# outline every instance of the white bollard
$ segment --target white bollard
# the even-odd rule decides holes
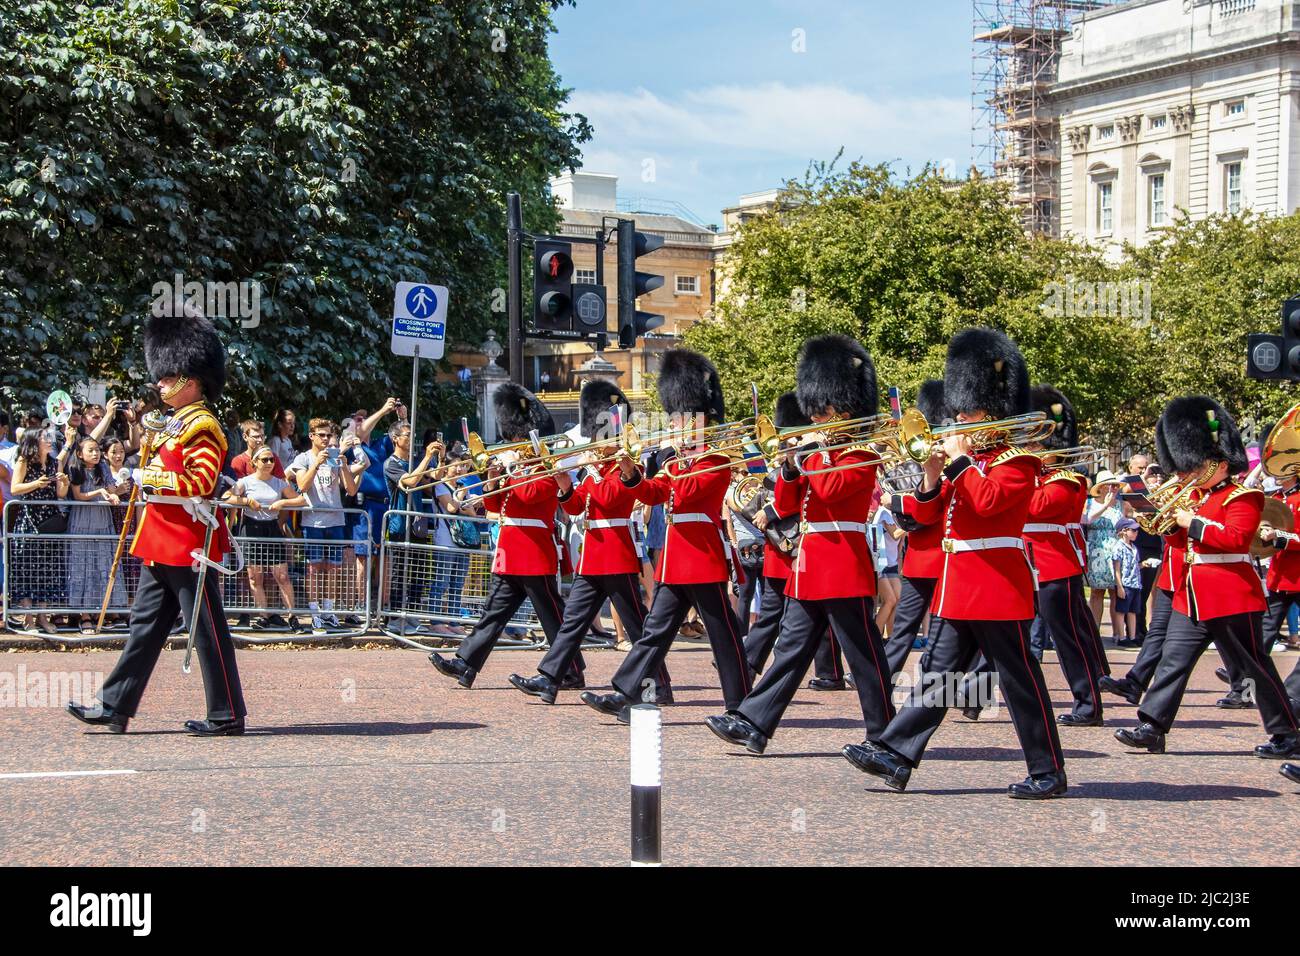
[[[631,859],[631,866],[659,866],[661,861],[661,710],[655,704],[638,704],[630,707]]]

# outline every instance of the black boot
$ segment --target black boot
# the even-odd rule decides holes
[[[589,706],[601,713],[609,716],[613,716],[621,723],[625,724],[630,723],[630,715],[629,711],[631,702],[619,692],[601,695],[590,691],[584,691],[580,696],[581,700]]]
[[[843,756],[853,765],[863,772],[879,777],[889,787],[900,792],[906,789],[912,769],[903,759],[882,748],[849,743],[842,750]]]
[[[1061,771],[1029,776],[1021,783],[1009,785],[1008,794],[1013,799],[1030,799],[1035,800],[1046,799],[1065,794],[1067,790],[1067,781],[1065,771]]]
[[[1295,783],[1300,784],[1300,765],[1285,763],[1279,768],[1280,773],[1285,777]]]
[[[1223,683],[1231,685],[1232,681],[1229,671],[1223,667],[1217,667],[1214,672],[1216,677],[1220,679]]]
[[[1135,729],[1121,728],[1115,732],[1116,739],[1127,746],[1137,749],[1144,749],[1151,753],[1165,753],[1165,733],[1149,722],[1142,722]]]
[[[110,709],[97,704],[89,707],[68,702],[66,709],[72,716],[86,724],[106,727],[111,734],[122,734],[126,732],[129,719],[126,715],[116,714]]]
[[[845,689],[846,685],[844,679],[822,678],[814,678],[809,680],[807,685],[809,689],[820,691],[841,691]]]
[[[768,738],[748,720],[739,714],[728,713],[720,716],[713,716],[706,718],[706,724],[717,736],[726,742],[745,747],[749,752],[758,755],[763,753],[768,742]]]
[[[462,659],[456,656],[445,658],[435,652],[429,654],[429,661],[438,671],[446,676],[455,678],[461,686],[467,689],[471,688],[478,673]]]
[[[1255,706],[1254,702],[1247,699],[1241,691],[1236,690],[1232,690],[1224,697],[1216,701],[1216,707],[1223,709],[1253,709]]]
[[[540,673],[531,677],[523,677],[517,674],[511,674],[508,679],[512,685],[527,695],[540,698],[544,703],[554,704],[561,687],[544,674]]]
[[[1065,726],[1079,726],[1096,727],[1103,726],[1104,723],[1101,717],[1090,718],[1082,717],[1074,713],[1062,713],[1056,717],[1058,724]]]
[[[1117,680],[1109,675],[1103,675],[1098,680],[1098,685],[1101,690],[1121,697],[1136,706],[1139,702],[1141,695],[1141,687],[1128,676]]]
[[[239,736],[245,733],[245,722],[243,718],[236,718],[227,720],[194,720],[186,721],[184,726],[189,735],[206,737],[227,736]]]
[[[1300,732],[1292,732],[1287,734],[1276,734],[1271,737],[1269,742],[1254,748],[1255,756],[1267,759],[1279,759],[1296,756],[1300,756]]]
[[[564,690],[582,689],[586,688],[584,672],[570,669],[564,676],[559,687]]]

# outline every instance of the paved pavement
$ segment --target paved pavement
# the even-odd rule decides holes
[[[624,863],[629,856],[628,731],[566,694],[554,708],[524,697],[505,683],[510,671],[531,672],[537,652],[497,652],[472,691],[457,689],[411,650],[241,650],[251,730],[245,738],[204,740],[184,736],[179,723],[202,714],[202,680],[180,674],[181,651],[166,651],[129,735],[118,737],[84,727],[41,698],[42,680],[110,670],[117,652],[0,652],[0,854],[6,864],[277,864]],[[1025,772],[1006,711],[975,724],[952,712],[905,795],[885,790],[841,759],[838,748],[863,736],[853,693],[800,692],[765,757],[729,751],[701,722],[723,708],[706,648],[679,644],[670,657],[679,703],[665,711],[663,825],[666,864],[1300,864],[1294,830],[1300,790],[1249,751],[1265,738],[1254,711],[1221,711],[1212,706],[1224,688],[1213,676],[1214,652],[1202,659],[1165,756],[1129,753],[1112,738],[1113,727],[1133,725],[1135,709],[1119,701],[1108,712],[1108,728],[1063,730],[1072,792],[1066,799],[1037,804],[1008,800],[1004,788]],[[591,682],[607,681],[623,655],[612,651],[590,654]],[[1048,679],[1057,706],[1067,699],[1061,674],[1049,654]],[[1295,653],[1275,656],[1284,674],[1294,665]],[[1114,651],[1118,674],[1134,655]],[[88,771],[92,776],[12,776]],[[22,684],[27,700],[3,696]]]

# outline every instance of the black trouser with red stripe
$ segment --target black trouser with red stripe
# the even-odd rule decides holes
[[[654,675],[660,672],[670,647],[692,606],[696,609],[707,633],[713,652],[727,709],[737,706],[750,690],[749,671],[735,613],[724,582],[693,584],[656,584],[651,609],[643,624],[643,633],[613,677],[612,684],[619,693],[633,701],[641,701],[646,692],[654,689]]]
[[[890,669],[891,679],[904,669],[909,653],[929,610],[938,579],[902,576],[901,581],[901,593],[895,612],[893,630],[884,646]],[[931,631],[937,630],[937,619],[932,619]]]
[[[813,668],[815,677],[822,680],[835,681],[842,681],[845,675],[844,664],[841,647],[833,628],[829,628],[817,645],[813,660]]]
[[[1138,656],[1125,677],[1137,684],[1143,692],[1147,689],[1160,661],[1169,623],[1173,610],[1173,592],[1157,587],[1151,615],[1148,624],[1147,633],[1140,648]]]
[[[647,612],[640,596],[639,576],[635,573],[596,575],[576,575],[565,602],[563,624],[537,668],[540,673],[557,682],[567,673],[580,653],[581,643],[606,600],[611,601],[623,625],[626,638],[633,643],[641,639]],[[661,688],[669,688],[669,676],[665,666],[658,675]]]
[[[515,575],[494,573],[481,616],[470,634],[461,644],[456,654],[477,672],[482,669],[500,636],[525,599],[530,599],[548,641],[554,644],[560,631],[565,612],[564,602],[560,594],[555,575]],[[572,668],[580,673],[586,667],[580,651],[573,656]]]
[[[1270,654],[1286,623],[1291,606],[1300,602],[1300,592],[1277,591],[1269,593],[1267,599],[1268,603],[1263,622],[1262,645],[1264,655]],[[1231,680],[1232,690],[1240,694],[1245,694],[1247,686],[1247,676],[1235,660],[1226,661]]]
[[[1249,681],[1253,682],[1253,694],[1266,730],[1271,734],[1285,734],[1297,731],[1297,721],[1291,707],[1285,687],[1270,657],[1264,653],[1262,635],[1262,612],[1248,612],[1196,622],[1180,612],[1173,611],[1159,664],[1150,688],[1139,704],[1137,716],[1167,733],[1172,725],[1194,667],[1210,643],[1214,642],[1230,666],[1240,667]]]
[[[738,706],[729,704],[728,708],[744,717],[769,737],[773,735],[787,707],[800,687],[828,626],[835,632],[848,660],[868,733],[882,729],[894,715],[888,668],[880,635],[874,623],[874,600],[869,597],[835,598],[820,600],[802,600],[787,596],[785,614],[771,667],[751,693]]]
[[[1038,593],[1038,611],[1053,637],[1059,663],[1069,685],[1074,700],[1073,715],[1087,720],[1102,719],[1103,711],[1097,680],[1105,674],[1102,660],[1097,659],[1097,649],[1090,626],[1093,619],[1090,611],[1080,599],[1083,591],[1083,579],[1081,575],[1041,583]]]
[[[138,588],[130,615],[130,633],[122,654],[103,686],[100,697],[104,705],[116,714],[133,717],[179,612],[189,628],[194,607],[198,573],[189,566],[155,565],[141,566]],[[235,650],[225,616],[218,573],[209,569],[205,579],[195,643],[204,685],[208,720],[229,720],[247,716],[235,655]]]
[[[1029,652],[1029,621],[979,621],[944,619],[922,660],[922,674],[909,699],[883,733],[867,739],[884,746],[914,766],[920,762],[930,738],[942,722],[948,708],[959,702],[945,689],[957,687],[980,653],[992,663],[1031,775],[1064,770],[1064,758],[1050,700],[1039,662]]]

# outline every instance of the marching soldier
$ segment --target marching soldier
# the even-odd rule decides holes
[[[1282,758],[1300,754],[1300,731],[1285,689],[1272,660],[1263,652],[1262,621],[1267,602],[1248,550],[1260,524],[1264,498],[1262,491],[1243,486],[1230,477],[1247,471],[1246,451],[1232,417],[1214,400],[1204,396],[1187,396],[1171,400],[1156,427],[1157,456],[1167,473],[1195,483],[1202,493],[1194,506],[1176,511],[1177,525],[1186,531],[1186,571],[1176,583],[1173,608],[1156,673],[1138,708],[1139,726],[1116,731],[1116,738],[1128,746],[1161,754],[1195,664],[1211,642],[1254,683],[1256,704],[1271,740],[1255,748],[1257,757]]]
[[[887,728],[843,749],[846,759],[865,772],[881,777],[890,788],[903,790],[955,696],[951,691],[981,652],[993,666],[1028,764],[1029,778],[1009,787],[1009,797],[1038,800],[1066,793],[1065,763],[1041,667],[1029,651],[1029,629],[1034,613],[1034,581],[1022,534],[1041,468],[1038,457],[1007,444],[997,430],[990,430],[990,440],[976,447],[968,434],[949,434],[927,462],[920,490],[916,494],[916,519],[925,523],[942,520],[944,560],[931,608],[945,623],[926,655],[927,667],[908,701]],[[960,423],[975,423],[1022,414],[1029,410],[1030,390],[1024,360],[1015,344],[1002,333],[983,327],[961,331],[950,343],[945,372],[945,401]]]
[[[198,571],[204,561],[218,565],[231,546],[225,522],[212,503],[228,443],[210,404],[220,398],[226,379],[225,350],[210,321],[187,311],[178,317],[152,317],[146,324],[144,342],[147,368],[165,404],[174,411],[147,461],[141,462],[140,483],[146,505],[130,552],[141,561],[140,580],[130,616],[130,633],[121,657],[101,688],[102,707],[68,704],[68,712],[85,723],[106,726],[111,733],[124,733],[137,708],[179,612],[195,636],[207,703],[207,719],[186,721],[185,728],[192,736],[234,736],[244,734],[246,711],[231,635],[225,618],[219,577]]]
[[[752,686],[738,625],[725,585],[735,569],[723,528],[723,503],[731,480],[727,456],[711,451],[696,429],[709,421],[722,422],[725,412],[718,373],[707,357],[686,349],[672,349],[664,354],[657,386],[661,404],[679,438],[659,455],[660,470],[638,486],[638,498],[647,504],[663,503],[667,530],[665,544],[659,556],[653,602],[641,635],[612,679],[614,693],[602,695],[584,691],[582,701],[624,723],[630,719],[629,708],[652,684],[680,627],[692,606],[698,611],[712,647],[724,698],[730,708],[739,704]]]
[[[589,460],[584,466],[585,476],[558,501],[567,514],[582,516],[583,536],[581,555],[567,599],[562,627],[539,664],[537,676],[510,675],[510,683],[522,692],[553,704],[586,634],[607,598],[611,600],[631,643],[641,639],[646,611],[640,595],[640,561],[632,534],[630,515],[638,502],[638,489],[644,477],[634,461],[615,452]],[[626,397],[614,384],[595,380],[584,383],[580,398],[580,439],[612,438],[610,408],[614,403],[627,408]],[[666,668],[660,670],[656,703],[671,703],[672,697]]]
[[[867,543],[867,519],[876,482],[876,452],[854,443],[851,433],[810,433],[794,455],[785,457],[774,492],[778,512],[800,511],[802,534],[786,589],[785,609],[772,667],[745,700],[705,722],[722,739],[761,755],[804,677],[829,624],[848,658],[868,733],[880,733],[893,715],[884,650],[874,620],[875,571]],[[878,401],[875,371],[869,355],[860,344],[844,335],[828,335],[805,342],[798,370],[798,401],[803,412],[817,425],[875,415]]]
[[[764,586],[758,617],[744,640],[747,661],[754,674],[762,673],[779,636],[785,601],[785,589],[794,558],[795,549],[783,550],[769,541],[764,550],[763,579]],[[833,632],[828,631],[826,639],[819,646],[815,660],[815,677],[809,683],[810,689],[821,690],[842,689],[844,682],[841,656]],[[795,392],[785,392],[777,399],[773,424],[778,428],[798,428],[812,425],[811,420],[801,411]],[[797,517],[798,510],[793,501],[791,514],[783,514],[778,510],[775,500],[771,500],[755,518],[761,531],[776,523]],[[776,480],[771,474],[764,478],[764,487],[774,492]]]
[[[1069,726],[1101,726],[1104,720],[1098,680],[1109,670],[1093,634],[1094,620],[1083,596],[1086,558],[1070,528],[1079,519],[1088,497],[1088,480],[1075,470],[1055,467],[1050,457],[1044,459],[1045,472],[1032,499],[1024,535],[1037,571],[1039,613],[1054,638],[1059,661],[1074,698],[1073,711],[1057,716],[1058,723]],[[1036,385],[1031,391],[1031,408],[1045,413],[1057,424],[1051,435],[1041,444],[1028,447],[1032,451],[1068,449],[1077,445],[1077,426],[1073,407],[1063,393],[1049,385]]]
[[[494,462],[487,471],[483,501],[487,510],[499,513],[500,532],[492,566],[491,582],[480,619],[452,658],[433,652],[428,658],[437,671],[454,679],[466,690],[471,687],[509,621],[526,599],[530,599],[550,643],[555,644],[565,614],[557,580],[559,565],[557,546],[553,533],[559,495],[568,493],[573,483],[565,472],[539,479],[524,467],[504,476],[501,463]],[[515,383],[505,383],[492,396],[499,433],[505,442],[525,442],[532,430],[546,435],[554,432],[553,420],[543,404],[530,392]],[[582,688],[585,663],[577,651],[561,685],[566,688]]]
[[[894,628],[884,646],[890,669],[891,682],[902,670],[932,603],[933,595],[942,569],[944,554],[941,547],[944,531],[943,521],[921,524],[914,516],[916,502],[915,495],[888,495],[881,504],[890,508],[899,526],[907,532],[906,547],[902,562],[901,592],[894,618]],[[933,426],[950,421],[944,402],[942,380],[932,379],[924,381],[918,391],[916,407]],[[929,630],[929,644],[933,643],[942,621],[932,615]]]

